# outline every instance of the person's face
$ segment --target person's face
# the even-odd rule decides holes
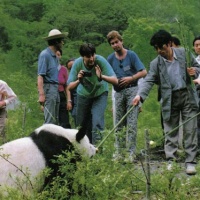
[[[110,44],[113,49],[113,50],[117,52],[122,50],[123,46],[123,42],[118,39],[119,38],[115,38],[111,40],[110,39]]]
[[[58,41],[56,45],[55,45],[57,50],[61,50],[64,44],[64,39],[62,39]]]
[[[159,47],[160,46],[155,45],[154,48],[157,52],[158,54],[167,59],[169,58],[171,51],[171,44],[163,44],[163,45]]]
[[[173,41],[171,46],[175,48],[178,48],[178,44],[177,46]]]
[[[60,51],[56,51],[56,55],[59,60],[61,59],[61,55]]]
[[[75,61],[72,61],[68,62],[67,66],[68,70],[71,70],[72,66],[74,62]]]
[[[194,49],[196,54],[200,55],[200,40],[196,40],[194,43]]]
[[[86,67],[90,68],[90,69],[94,67],[95,63],[95,54],[87,56],[83,56],[84,63]]]

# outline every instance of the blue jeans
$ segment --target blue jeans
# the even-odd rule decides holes
[[[45,82],[44,87],[44,91],[46,98],[44,105],[44,116],[45,120],[44,123],[47,124],[58,124],[58,120],[59,108],[60,99],[58,89],[58,85],[56,84],[46,84]]]
[[[105,130],[104,129],[104,115],[107,104],[108,92],[106,91],[99,96],[92,98],[88,98],[77,94],[77,115],[76,113],[77,126],[83,126],[83,125],[87,127],[87,131],[86,133],[89,138],[89,139],[92,144],[96,144],[98,141],[102,139],[101,131]]]

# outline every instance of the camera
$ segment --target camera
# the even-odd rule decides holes
[[[92,75],[92,73],[91,72],[83,71],[84,72],[83,77],[91,77]]]

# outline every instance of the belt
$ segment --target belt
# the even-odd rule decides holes
[[[129,84],[129,85],[123,88],[123,89],[128,88],[134,87],[138,85],[136,84]]]
[[[186,88],[180,88],[182,89],[178,89],[174,91],[172,91],[172,93],[185,91],[188,89]]]
[[[137,83],[131,83],[133,84],[129,84],[128,86],[122,88],[118,87],[115,86],[114,88],[116,92],[119,92],[123,90],[129,88],[138,86],[137,85]]]
[[[44,84],[57,84],[58,85],[60,83],[52,82],[44,82]]]

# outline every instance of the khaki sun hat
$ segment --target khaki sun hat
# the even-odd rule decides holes
[[[48,41],[49,40],[60,38],[64,38],[68,36],[68,32],[64,32],[62,33],[57,29],[53,29],[49,32],[48,37],[44,37],[44,39]]]

